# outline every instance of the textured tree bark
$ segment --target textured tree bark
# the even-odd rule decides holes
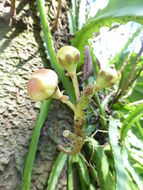
[[[0,190],[19,190],[22,179],[22,175],[24,164],[28,150],[32,133],[40,106],[40,103],[31,102],[27,94],[26,89],[27,82],[33,71],[42,67],[48,63],[41,38],[41,30],[38,17],[36,15],[36,8],[35,1],[28,1],[23,0],[19,1],[16,1],[16,20],[13,21],[11,28],[9,28],[9,18],[10,2],[6,1],[5,8],[0,0]],[[63,141],[62,136],[62,132],[66,129],[71,130],[73,124],[72,121],[72,112],[68,110],[66,106],[57,102],[52,104],[51,110],[48,118],[42,130],[37,152],[35,163],[33,167],[31,190],[41,190],[45,189],[50,172],[55,159],[58,153],[54,141],[55,136],[58,136],[60,141]],[[58,28],[54,35],[56,48],[60,47],[68,41],[65,38],[65,31],[67,31],[67,24],[63,25],[59,24]],[[57,189],[66,189],[66,166],[58,186]],[[66,22],[65,14],[61,14],[62,22]],[[51,14],[55,14],[53,10],[50,6]],[[64,35],[61,34],[64,30]]]

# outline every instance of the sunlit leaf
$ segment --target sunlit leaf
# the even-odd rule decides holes
[[[82,28],[81,30],[77,32],[75,37],[72,42],[73,46],[77,47],[80,51],[81,55],[81,59],[78,65],[79,69],[83,63],[84,57],[83,53],[84,49],[84,46],[88,44],[88,39],[94,37],[92,36],[94,32],[98,33],[100,29],[100,28],[104,26],[111,27],[113,23],[118,23],[116,22],[123,24],[127,23],[129,21],[135,21],[141,24],[143,24],[143,17],[142,19],[143,13],[143,5],[142,0],[136,0],[138,1],[130,0],[126,1],[122,0],[116,0],[118,1],[110,0],[109,3],[105,9],[99,11],[97,15],[93,18],[88,21]]]
[[[117,128],[117,124],[116,120],[111,117],[110,116],[109,125],[109,139],[112,151],[114,162],[115,167],[116,183],[116,190],[120,190],[122,189],[126,190],[127,179],[125,167],[121,152],[120,148],[118,144],[118,137],[119,133]]]
[[[140,190],[142,190],[143,184],[143,179],[139,176],[137,172],[136,173],[130,162],[128,158],[127,151],[124,149],[123,153],[124,157],[123,156],[125,164],[128,171],[132,177],[132,178],[136,183],[139,189]]]
[[[137,106],[135,110],[131,111],[131,112],[127,118],[125,119],[121,128],[120,135],[121,133],[121,140],[123,141],[127,135],[128,132],[130,128],[131,128],[133,124],[136,120],[138,118],[142,115],[143,115],[143,104],[138,106]]]

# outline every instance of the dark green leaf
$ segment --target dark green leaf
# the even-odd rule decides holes
[[[89,187],[90,183],[89,175],[88,172],[85,162],[85,160],[84,160],[82,155],[80,153],[78,156],[78,162],[81,173],[82,178],[86,185]]]
[[[68,159],[68,183],[67,181],[68,190],[74,190],[73,187],[73,178],[72,165],[72,156],[69,156]]]
[[[108,161],[106,156],[102,147],[101,148],[97,141],[92,138],[87,138],[88,142],[89,140],[90,145],[93,149],[94,152],[93,153],[92,159],[93,163],[95,163],[97,167],[97,174],[99,179],[100,187],[101,190],[108,190],[112,189],[111,184],[112,186],[112,182],[110,174]]]
[[[67,155],[62,152],[61,152],[57,158],[54,165],[53,166],[52,173],[51,171],[50,177],[48,181],[48,188],[47,186],[46,190],[55,190],[57,183],[59,177],[62,171],[64,166],[67,159]]]

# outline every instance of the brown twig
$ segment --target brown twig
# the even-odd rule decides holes
[[[12,22],[13,18],[16,14],[16,10],[15,5],[16,0],[11,0],[11,5],[10,12],[10,16],[9,27],[13,26],[12,25]]]
[[[60,13],[61,7],[61,0],[58,0],[57,14],[56,15],[55,21],[52,26],[51,32],[54,33],[57,28],[58,21]]]

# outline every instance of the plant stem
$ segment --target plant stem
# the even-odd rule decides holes
[[[73,111],[74,113],[75,109],[75,105],[70,101],[69,102],[69,97],[67,95],[63,95],[63,91],[62,93],[59,88],[58,86],[54,94],[51,98],[57,99],[61,101],[63,103],[70,107]]]
[[[77,75],[75,74],[73,75],[71,75],[71,77],[73,84],[75,92],[76,98],[78,100],[80,96],[79,85],[78,84]]]
[[[107,123],[105,119],[106,118],[106,114],[104,109],[103,109],[101,104],[100,101],[99,97],[97,93],[95,93],[94,96],[96,102],[100,112],[101,118],[101,123],[103,128],[106,129],[106,125]]]
[[[75,111],[75,107],[74,104],[73,104],[67,99],[61,98],[61,100],[60,98],[61,102],[65,104],[73,110],[73,113]],[[62,97],[68,97],[66,96],[62,95],[64,96]]]

